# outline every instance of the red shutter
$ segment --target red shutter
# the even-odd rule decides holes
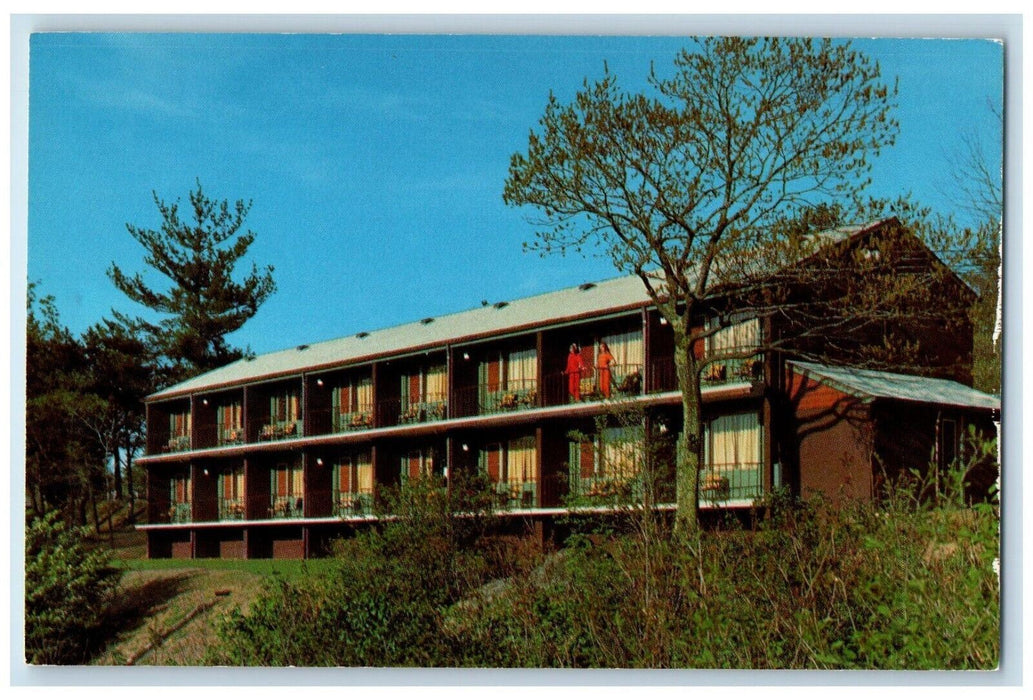
[[[490,392],[495,392],[499,390],[501,383],[501,360],[497,358],[488,361],[487,374],[487,390]]]
[[[496,483],[499,479],[501,461],[501,446],[496,445],[488,448],[487,460],[487,464],[489,480]]]
[[[284,467],[276,469],[277,475],[276,483],[277,485],[277,496],[285,496],[289,494],[289,470]]]
[[[590,477],[594,475],[595,469],[595,444],[591,441],[582,441],[580,447],[580,473],[582,477]]]
[[[421,458],[419,453],[411,453],[408,458],[409,478],[415,479],[420,477]]]
[[[353,489],[352,486],[352,467],[350,463],[343,463],[340,467],[340,490],[345,493],[351,493]]]
[[[594,346],[590,345],[581,348],[581,356],[583,363],[583,368],[581,374],[582,378],[587,378],[592,377],[595,364]]]

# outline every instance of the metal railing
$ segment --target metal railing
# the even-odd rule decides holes
[[[219,520],[244,520],[246,511],[243,499],[219,499],[218,508],[218,516]]]
[[[191,436],[187,434],[182,435],[172,435],[164,445],[163,451],[168,452],[177,452],[190,450],[192,446]]]
[[[372,491],[347,492],[343,491],[336,491],[334,494],[333,507],[333,515],[340,517],[371,515],[373,511],[373,495]]]
[[[296,419],[277,421],[271,421],[262,424],[258,431],[257,436],[257,441],[272,441],[288,439],[299,437],[303,435],[303,422],[300,417]]]
[[[192,521],[192,515],[191,504],[188,502],[173,502],[164,513],[158,513],[157,522],[175,524],[188,523]]]
[[[495,500],[495,507],[501,510],[508,510],[538,507],[537,481],[526,479],[520,482],[512,482],[508,481],[496,482],[492,483],[492,489]]]
[[[389,400],[378,403],[380,420],[382,425],[400,425],[415,424],[443,420],[448,417],[448,405],[447,394],[443,393],[424,394],[419,400]]]
[[[271,500],[269,511],[270,517],[274,519],[284,519],[299,518],[304,517],[303,496],[292,495],[290,496],[276,496],[274,495]]]
[[[491,384],[483,383],[473,386],[464,387],[456,391],[456,416],[484,415],[533,408],[539,406],[538,380],[534,378],[519,380],[512,380]]]
[[[728,501],[752,500],[763,496],[763,463],[740,463],[736,464],[708,464],[700,473],[699,491],[701,504],[715,504]]]

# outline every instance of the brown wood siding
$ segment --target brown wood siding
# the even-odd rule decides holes
[[[304,559],[304,541],[302,537],[298,539],[274,539],[272,543],[272,557],[275,559]]]
[[[872,497],[873,475],[874,430],[868,405],[841,391],[795,374],[790,379],[790,397],[795,407],[796,473],[800,494],[805,497],[817,494],[830,501],[837,502],[847,499],[868,499]]]

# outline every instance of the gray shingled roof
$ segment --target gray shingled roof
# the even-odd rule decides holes
[[[370,332],[362,338],[356,335],[310,344],[302,350],[292,348],[260,355],[250,360],[241,360],[197,376],[153,394],[148,399],[160,399],[268,377],[284,376],[311,368],[344,364],[369,357],[399,354],[413,348],[440,346],[454,340],[488,335],[526,326],[544,326],[571,318],[649,304],[650,300],[638,276],[624,276],[579,286],[512,301],[498,309],[493,305],[438,317],[426,324],[420,321]],[[844,240],[881,223],[877,221],[862,225],[845,226],[814,235],[820,245]]]
[[[1000,410],[1000,399],[954,381],[893,373],[882,371],[829,366],[805,362],[790,362],[794,367],[803,374],[837,387],[852,394],[860,394],[868,397],[989,410]]]
[[[499,333],[514,328],[545,325],[570,318],[645,305],[651,302],[639,277],[626,276],[516,300],[437,317],[427,323],[419,321],[373,331],[362,337],[357,334],[308,345],[305,349],[293,348],[260,355],[250,360],[241,360],[190,379],[153,394],[150,398],[157,399],[265,377],[280,376],[311,368],[346,363],[368,357],[400,354],[412,348],[440,346],[455,340]]]

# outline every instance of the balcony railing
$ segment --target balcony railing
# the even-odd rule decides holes
[[[355,410],[343,412],[337,409],[317,409],[308,412],[310,435],[324,435],[334,433],[342,433],[369,429],[374,427],[374,417],[373,404],[360,404]]]
[[[157,514],[156,522],[176,524],[187,523],[191,522],[192,518],[191,505],[189,502],[174,502],[169,505],[167,510]]]
[[[415,424],[443,420],[448,417],[448,406],[447,395],[443,393],[426,394],[419,400],[390,400],[379,403],[382,425],[400,425]]]
[[[246,512],[244,501],[243,499],[219,499],[218,516],[219,520],[243,520]]]
[[[371,515],[373,509],[373,496],[372,492],[343,492],[339,491],[334,493],[334,504],[333,511],[335,516],[341,517]]]
[[[257,437],[259,441],[271,441],[288,439],[302,436],[302,421],[299,417],[298,419],[279,421],[274,421],[263,424],[259,430]]]
[[[457,392],[456,416],[484,415],[533,408],[539,406],[538,379],[525,379],[523,380],[512,380],[498,384],[483,384],[461,388]]]
[[[706,466],[700,473],[700,500],[702,504],[717,504],[727,501],[753,500],[763,495],[762,463],[740,463],[738,464],[714,464]]]
[[[269,514],[272,519],[285,519],[300,518],[304,516],[303,497],[292,495],[290,496],[273,496],[269,509]]]
[[[513,482],[507,481],[494,483],[492,486],[496,507],[502,510],[533,508],[538,506],[537,484],[536,480],[525,480],[520,482]]]
[[[546,376],[544,390],[547,405],[556,405],[627,398],[641,395],[645,387],[643,375],[643,366],[639,364],[611,364],[609,370],[610,375],[608,386],[603,374],[597,369],[585,373],[578,382],[576,395],[572,392],[570,376],[563,371]]]
[[[638,475],[621,476],[601,474],[587,477],[583,476],[571,481],[570,497],[577,499],[585,499],[592,502],[624,502],[629,503],[642,502],[644,495],[644,488],[642,480]]]
[[[749,382],[762,378],[763,365],[760,359],[750,358],[748,359],[731,359],[712,362],[704,367],[701,379],[703,386]]]
[[[176,452],[191,450],[191,439],[190,435],[174,435],[169,438],[164,447],[164,452]]]

